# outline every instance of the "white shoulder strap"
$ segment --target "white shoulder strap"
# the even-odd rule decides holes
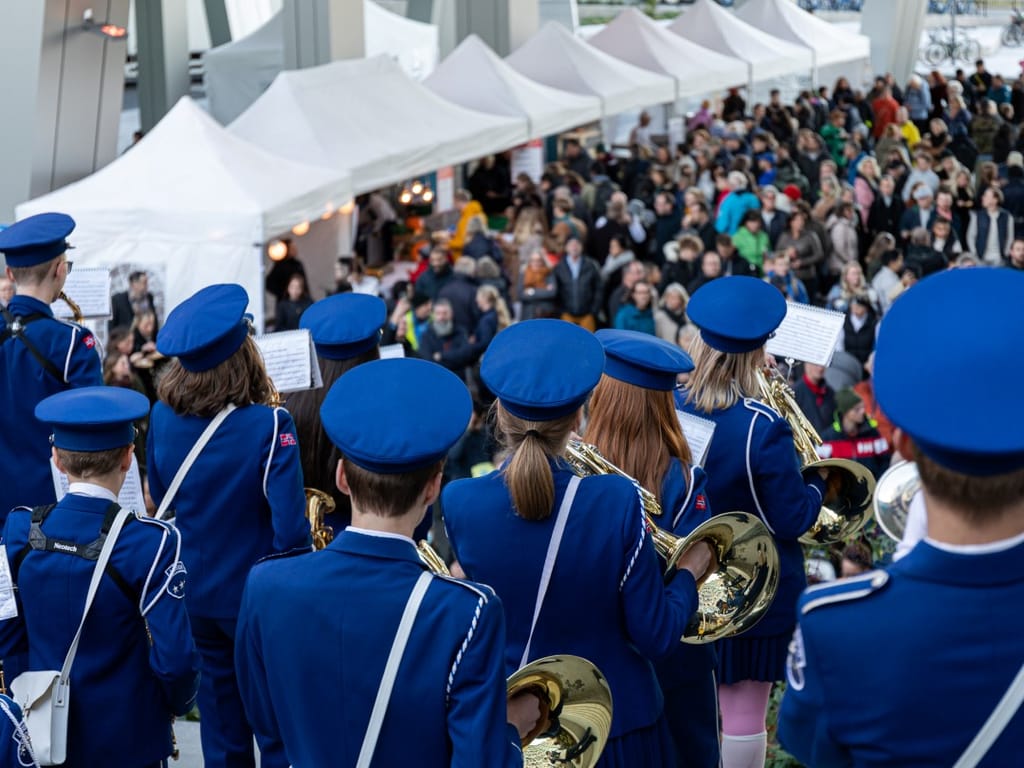
[[[1024,701],[1024,666],[1022,666],[1008,689],[987,720],[955,764],[953,768],[973,768],[978,765],[1015,715]]]
[[[524,667],[529,658],[533,636],[546,594],[569,513],[573,503],[581,478],[577,476],[572,476],[559,509],[547,552],[540,581],[529,635],[522,656],[519,667]]]
[[[85,622],[102,577],[121,529],[131,514],[128,510],[120,509],[115,517],[110,529],[107,534],[94,568],[88,590],[80,623],[65,659],[61,672],[60,683],[62,687],[66,686]]]
[[[401,661],[417,614],[432,577],[430,572],[424,571],[419,577],[408,600],[390,651],[371,714],[368,726],[357,761],[356,768],[369,768],[374,755],[376,745]]]
[[[229,403],[212,419],[191,449],[176,473],[161,502],[155,516],[157,519],[164,520],[174,498],[191,467],[213,435],[231,412],[237,408],[234,404]]]

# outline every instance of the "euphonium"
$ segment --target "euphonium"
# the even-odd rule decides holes
[[[451,575],[448,567],[440,556],[426,540],[421,540],[416,545],[418,555],[420,559],[428,568],[433,573],[438,575],[449,576]]]
[[[821,459],[816,450],[823,442],[794,399],[792,390],[777,370],[771,368],[767,374],[764,369],[759,369],[757,375],[763,401],[777,412],[790,426],[801,465],[801,473],[805,476],[823,469],[832,477],[837,475],[841,480],[841,487],[836,497],[823,504],[816,522],[800,538],[801,543],[827,545],[843,541],[859,531],[871,516],[871,501],[875,486],[874,477],[866,467],[854,461],[846,459]]]
[[[751,628],[767,611],[777,591],[779,579],[779,561],[777,548],[770,533],[760,520],[744,511],[716,515],[699,526],[686,537],[678,537],[658,527],[648,512],[646,500],[649,496],[657,506],[657,500],[649,493],[644,503],[645,518],[656,550],[666,565],[666,580],[675,575],[678,559],[695,543],[703,540],[711,546],[716,558],[714,570],[698,581],[698,608],[683,634],[682,641],[691,644],[700,644],[739,634]],[[574,440],[567,446],[567,459],[576,474],[583,476],[595,474],[616,474],[630,480],[638,487],[637,481],[606,460],[593,445]]]
[[[309,522],[314,551],[320,551],[330,544],[334,537],[334,529],[324,523],[325,516],[334,512],[336,505],[334,500],[329,494],[314,488],[305,488],[306,504],[305,514]]]
[[[890,467],[878,480],[873,499],[873,507],[876,520],[880,528],[891,538],[898,542],[902,540],[906,527],[910,504],[913,498],[920,489],[920,479],[916,463],[908,461],[904,461]]]
[[[572,768],[590,768],[598,762],[609,736],[612,720],[613,707],[610,689],[600,670],[585,658],[569,655],[558,655],[535,660],[514,673],[507,681],[507,699],[525,692],[537,695],[541,706],[541,717],[535,729],[521,740],[525,767],[563,765]]]
[[[74,322],[81,323],[84,318],[80,306],[75,302],[62,290],[58,295],[58,299],[63,300],[68,306],[72,312]]]

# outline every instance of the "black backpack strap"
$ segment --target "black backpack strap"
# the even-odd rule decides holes
[[[0,307],[0,311],[6,323],[6,327],[0,334],[0,346],[12,337],[21,341],[36,361],[53,377],[62,383],[66,383],[63,373],[54,363],[43,355],[24,333],[24,329],[28,324],[49,317],[42,313],[34,313],[24,316],[13,316],[6,307]]]

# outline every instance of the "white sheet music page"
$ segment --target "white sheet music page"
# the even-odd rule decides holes
[[[141,477],[136,457],[133,455],[131,464],[118,497],[118,504],[124,509],[141,514],[146,514],[146,509]],[[57,500],[59,501],[68,493],[69,483],[68,477],[58,469],[51,457],[50,464],[52,477]]]
[[[677,409],[676,414],[683,432],[691,451],[693,464],[703,467],[716,425],[713,421],[699,417]]]
[[[68,275],[63,292],[80,307],[84,318],[108,318],[112,316],[111,301],[111,287],[110,270],[100,267],[83,267],[72,270]],[[63,300],[59,299],[50,306],[55,316],[64,319],[71,319],[74,315],[69,307]]]
[[[279,392],[286,393],[319,388],[323,384],[318,365],[312,339],[308,328],[299,330],[279,332],[258,336],[255,340],[261,351],[268,374]]]
[[[787,314],[773,337],[769,339],[766,345],[766,351],[780,359],[790,359],[825,366],[830,364],[844,323],[845,317],[843,313],[812,306],[787,302]]]

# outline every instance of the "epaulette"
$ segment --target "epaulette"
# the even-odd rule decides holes
[[[449,575],[435,574],[436,577],[446,582],[456,584],[472,592],[485,602],[489,601],[495,594],[490,587],[470,581],[456,578]]]
[[[769,406],[762,402],[751,398],[744,398],[743,402],[745,407],[750,410],[765,416],[771,421],[781,418],[778,412]]]
[[[882,570],[874,570],[861,575],[822,584],[812,585],[806,589],[800,600],[799,610],[800,616],[805,615],[817,608],[828,605],[847,602],[865,597],[881,590],[889,582],[889,573]]]

